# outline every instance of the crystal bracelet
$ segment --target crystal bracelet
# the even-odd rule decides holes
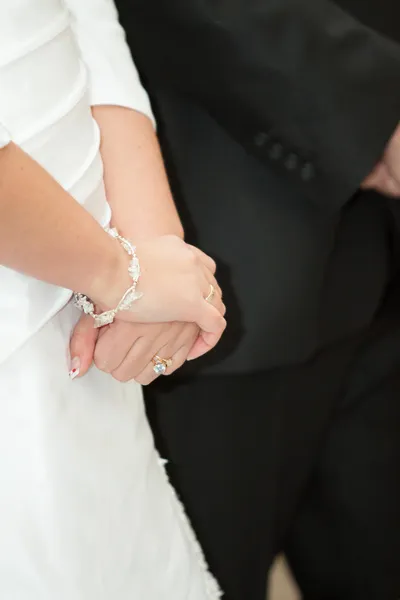
[[[122,297],[115,309],[106,311],[102,313],[96,314],[94,304],[87,296],[81,293],[74,293],[74,305],[85,313],[94,318],[94,327],[97,328],[113,323],[114,319],[118,312],[130,310],[134,302],[141,298],[143,294],[136,291],[137,284],[141,273],[139,260],[137,256],[135,247],[127,240],[118,234],[116,228],[107,228],[106,231],[114,238],[119,241],[123,248],[131,258],[128,269],[129,274],[132,280],[132,284]]]

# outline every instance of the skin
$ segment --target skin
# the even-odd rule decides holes
[[[151,240],[166,234],[171,234],[183,239],[183,228],[175,207],[163,164],[157,139],[152,123],[147,117],[133,110],[111,106],[93,107],[93,115],[99,126],[102,136],[101,150],[104,166],[104,178],[107,197],[113,212],[113,224],[123,235],[137,244],[145,240]],[[223,331],[225,324],[221,326],[217,335],[208,332],[193,323],[178,322],[178,318],[171,323],[114,324],[102,331],[98,341],[96,332],[92,331],[91,320],[82,315],[71,340],[71,356],[79,360],[79,375],[83,376],[94,359],[96,366],[121,381],[134,379],[145,386],[156,378],[153,368],[152,358],[156,355],[166,358],[173,358],[173,365],[166,373],[171,374],[189,358],[194,359],[204,354],[214,347]],[[221,290],[214,279],[207,277],[204,281],[203,300],[209,293],[212,284],[217,292],[213,304],[222,316],[226,313],[221,298]],[[201,260],[206,261],[206,257],[197,248],[189,248]],[[140,282],[146,295],[148,288],[145,272]],[[215,263],[207,263],[211,272],[215,272]],[[184,294],[185,284],[180,287],[180,295]]]
[[[101,310],[114,307],[131,283],[127,273],[128,257],[117,241],[112,239],[92,217],[42,168],[16,145],[11,143],[0,150],[0,264],[57,286],[83,292],[91,298]],[[131,323],[182,321],[195,324],[216,344],[225,328],[222,303],[214,307],[203,301],[211,282],[215,282],[215,263],[206,255],[189,247],[176,235],[159,235],[150,239],[140,240],[137,246],[144,272],[141,284],[146,295],[135,304],[135,310],[119,313],[118,318]],[[185,294],[179,293],[184,286]]]

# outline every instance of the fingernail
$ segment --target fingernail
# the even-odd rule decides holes
[[[80,361],[79,357],[74,357],[71,362],[71,368],[69,372],[69,376],[71,380],[73,380],[79,375],[80,371]]]

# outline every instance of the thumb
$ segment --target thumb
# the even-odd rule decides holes
[[[219,311],[212,305],[210,303],[204,302],[201,306],[201,310],[197,320],[197,323],[201,330],[201,333],[191,350],[188,356],[188,360],[193,360],[200,357],[214,348],[219,341],[226,327],[226,321]]]
[[[98,330],[93,327],[93,319],[89,315],[83,314],[74,329],[71,337],[70,346],[70,350],[71,362],[69,375],[71,379],[85,375],[92,363],[96,344],[98,336]]]
[[[226,321],[219,311],[210,303],[203,300],[199,305],[199,309],[194,321],[202,331],[202,335],[207,344],[214,347],[219,340],[226,327]],[[208,336],[205,334],[211,334]]]
[[[187,357],[187,361],[189,361],[194,360],[199,358],[208,352],[212,349],[204,340],[201,334],[199,336],[194,344],[191,349]]]
[[[222,336],[224,329],[221,330],[221,331],[215,334],[202,331],[191,349],[187,357],[188,361],[194,360],[199,358],[206,354],[216,346]]]

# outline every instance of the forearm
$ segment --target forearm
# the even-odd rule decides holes
[[[134,241],[158,235],[171,234],[183,237],[183,229],[175,207],[153,125],[147,117],[137,111],[120,107],[108,106],[98,106],[93,108],[93,115],[99,125],[101,133],[101,150],[104,166],[104,176],[107,198],[112,209],[112,220],[119,230]]]
[[[338,208],[348,200],[377,161],[398,122],[400,111],[400,45],[370,28],[329,0],[246,0],[210,2],[203,0],[137,0],[134,4],[120,0],[117,4],[136,59],[151,84],[158,88],[165,86],[192,97],[209,112],[241,145],[279,175],[291,181],[306,195],[322,206]]]
[[[95,220],[43,169],[17,146],[12,143],[0,150],[0,264],[52,284],[73,290],[80,291],[100,301],[102,294],[101,290],[113,285],[114,280],[121,271],[120,264],[123,259],[119,244],[109,236]]]
[[[168,233],[184,236],[172,198],[152,121],[153,117],[147,94],[141,83],[134,63],[125,40],[125,33],[118,21],[118,15],[113,0],[65,0],[73,20],[73,29],[84,61],[90,74],[90,93],[93,115],[101,130],[101,151],[104,167],[104,178],[107,195],[113,214],[113,224],[117,225],[122,233],[136,241],[141,238]]]

